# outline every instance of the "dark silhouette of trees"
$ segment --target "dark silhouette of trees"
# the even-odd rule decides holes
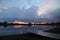
[[[3,26],[6,27],[7,27],[8,24],[6,20],[4,23],[3,21]]]
[[[28,26],[29,24],[29,28],[32,24],[29,22]]]
[[[7,24],[8,24],[6,20],[5,22],[2,23],[6,25]]]
[[[0,24],[1,25],[2,25],[1,21]]]

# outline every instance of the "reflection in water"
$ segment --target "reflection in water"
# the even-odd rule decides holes
[[[57,26],[53,26],[41,25],[15,25],[14,28],[23,28],[27,30],[48,30],[55,27]]]
[[[13,27],[18,28],[29,27],[33,26],[31,25],[16,25]]]
[[[43,25],[41,25],[43,29],[47,28],[49,26]]]
[[[16,25],[13,27],[18,28],[25,27],[22,25]]]
[[[7,25],[4,25],[4,27],[7,27]]]
[[[22,34],[27,33],[26,30],[34,32],[39,31],[41,31],[54,28],[56,26],[52,26],[42,25],[16,25],[14,26],[5,26],[7,27],[0,26],[0,35],[11,35],[18,34]]]
[[[13,27],[18,28],[29,27],[41,26],[43,27],[41,28],[45,28],[49,26],[43,25],[16,25]]]

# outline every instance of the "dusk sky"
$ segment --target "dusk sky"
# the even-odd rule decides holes
[[[55,19],[60,20],[60,7],[59,3],[60,5],[60,0],[0,0],[0,19],[3,18],[40,18],[41,20],[41,18],[45,19],[45,18],[49,20],[49,19],[53,19],[54,20]]]

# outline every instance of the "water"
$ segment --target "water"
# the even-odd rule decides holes
[[[16,25],[14,26],[0,26],[0,36],[13,35],[20,34],[24,34],[28,33],[26,30],[33,32],[39,31],[43,31],[51,29],[56,27],[57,26],[52,26],[40,25],[34,25],[30,26],[26,25]]]

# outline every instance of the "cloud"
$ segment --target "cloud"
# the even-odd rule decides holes
[[[60,21],[60,8],[59,8],[57,9],[56,9],[49,13],[51,14],[48,14],[52,17],[49,19],[52,19],[54,21]]]
[[[55,9],[56,9],[56,11],[57,11],[57,8],[60,8],[60,5],[59,4],[60,4],[60,0],[0,0],[0,19],[1,17],[10,17],[10,18],[13,17],[13,18],[40,18],[41,19],[41,16],[45,17],[43,19],[48,19],[48,20],[56,18],[59,16],[59,13],[58,12],[55,12]],[[38,17],[38,14],[37,11],[39,11],[39,14],[40,16]],[[56,13],[58,13],[57,15]],[[2,12],[1,11],[2,11]],[[41,15],[40,14],[41,14]],[[53,17],[52,16],[53,16]],[[59,18],[58,19],[59,19]]]
[[[0,4],[7,7],[19,7],[20,9],[23,8],[28,8],[32,6],[41,6],[44,2],[44,0],[43,1],[41,0],[0,0]]]
[[[37,18],[37,17],[36,13],[37,15],[36,10],[37,12],[38,8],[37,6],[33,6],[28,9],[23,9],[20,13],[21,16],[22,14],[22,18]],[[19,15],[19,17],[20,17],[20,16]]]
[[[2,17],[3,15],[3,17],[6,16],[4,17],[15,18],[36,18],[37,16],[36,15],[37,13],[35,12],[39,9],[38,8],[37,6],[33,6],[28,9],[25,9],[21,10],[17,7],[11,7],[4,11],[5,12],[0,13]]]
[[[13,7],[9,8],[7,10],[3,10],[2,14],[1,12],[0,15],[1,15],[0,18],[16,18],[19,12],[20,12],[19,8]]]

